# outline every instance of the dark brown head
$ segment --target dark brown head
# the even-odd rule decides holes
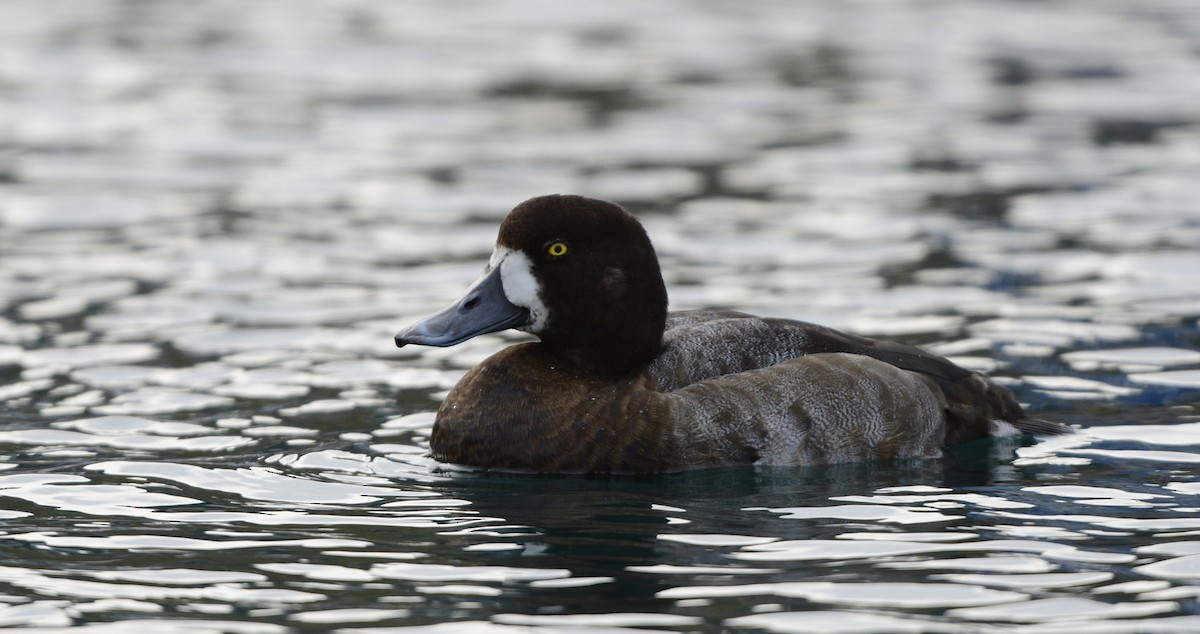
[[[397,345],[414,344],[448,346],[480,334],[516,327],[536,335],[558,356],[586,371],[613,374],[624,373],[652,358],[660,349],[667,308],[667,296],[654,249],[642,226],[632,215],[613,203],[574,195],[547,195],[527,200],[512,210],[501,225],[496,247],[486,271],[459,302],[396,335]]]

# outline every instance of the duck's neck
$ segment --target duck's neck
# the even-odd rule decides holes
[[[613,335],[616,339],[597,342],[593,345],[584,345],[572,346],[547,344],[554,355],[585,373],[608,376],[620,376],[643,366],[661,352],[662,336],[661,331],[656,335],[644,335],[640,337],[617,333]]]

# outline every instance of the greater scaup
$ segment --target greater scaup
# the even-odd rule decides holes
[[[540,342],[509,346],[474,367],[452,389],[438,411],[430,442],[434,459],[486,468],[562,472],[649,472],[731,464],[807,465],[895,458],[938,458],[947,447],[1004,431],[1061,432],[1066,427],[1026,416],[1010,391],[943,358],[911,346],[870,340],[809,323],[722,311],[667,312],[667,294],[653,246],[639,221],[614,203],[574,195],[549,195],[526,200],[505,217],[486,271],[456,303],[396,334],[396,345],[450,346],[482,334],[515,327],[538,336]]]

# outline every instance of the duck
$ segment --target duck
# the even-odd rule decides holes
[[[480,335],[517,328],[538,340],[510,345],[472,367],[447,394],[437,411],[429,442],[431,457],[440,462],[498,471],[649,474],[728,465],[803,466],[872,461],[939,458],[956,445],[996,435],[1066,433],[1066,426],[1027,415],[1009,388],[918,347],[857,336],[812,323],[724,310],[668,311],[668,296],[656,252],[641,222],[616,203],[577,195],[555,194],[531,198],[514,207],[501,222],[494,250],[481,276],[452,305],[399,331],[395,345],[452,346]]]

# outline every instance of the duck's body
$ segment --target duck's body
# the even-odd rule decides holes
[[[522,325],[543,340],[509,347],[475,366],[451,391],[438,412],[430,445],[437,460],[489,468],[560,472],[650,472],[730,464],[806,465],[899,458],[940,457],[946,447],[987,436],[1000,428],[1053,432],[1057,426],[1026,417],[1009,391],[945,359],[910,346],[870,340],[804,322],[759,318],[735,312],[692,311],[667,314],[665,291],[650,242],[635,219],[613,204],[574,196],[546,196],[522,203],[505,221],[490,268],[461,302],[397,335],[397,344],[451,345],[476,334]]]

